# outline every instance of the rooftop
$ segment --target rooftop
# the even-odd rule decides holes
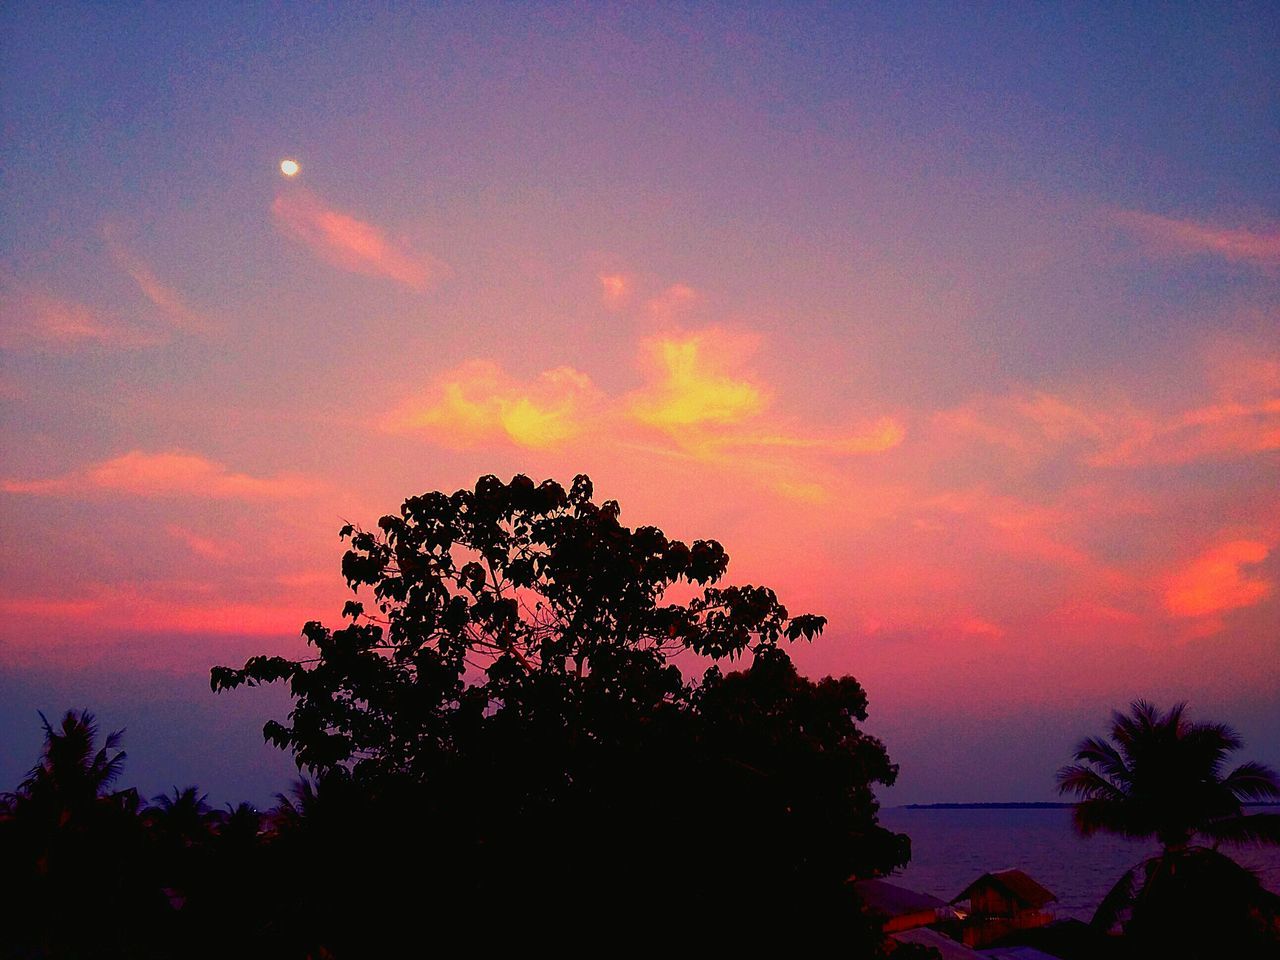
[[[994,886],[1006,895],[1029,908],[1038,909],[1057,899],[1056,895],[1049,891],[1024,872],[1017,869],[1006,869],[984,874],[965,888],[962,892],[952,899],[951,903],[970,899],[976,889],[989,885]]]

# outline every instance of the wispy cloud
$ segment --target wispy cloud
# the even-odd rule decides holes
[[[291,189],[278,195],[271,208],[276,224],[283,233],[307,247],[324,261],[341,269],[359,274],[393,281],[420,292],[432,289],[449,273],[445,264],[428,254],[412,251],[406,243],[391,240],[379,227],[329,207],[315,195],[302,189]]]
[[[176,289],[160,280],[150,266],[124,243],[116,226],[108,223],[103,228],[103,235],[111,256],[133,281],[147,300],[177,329],[191,333],[207,333],[216,326],[209,318],[190,306]]]
[[[1012,450],[1030,461],[1066,456],[1096,467],[1138,467],[1236,459],[1280,450],[1280,391],[1273,385],[1236,398],[1208,397],[1181,410],[1159,411],[1141,406],[1126,396],[1114,396],[1109,401],[1083,400],[1041,390],[983,399],[935,415],[935,422],[946,431]]]
[[[647,340],[642,345],[647,383],[624,401],[630,418],[642,426],[662,432],[677,447],[706,458],[719,458],[731,447],[737,456],[744,448],[757,448],[757,454],[779,456],[810,451],[847,455],[883,452],[902,443],[906,430],[896,418],[882,417],[843,431],[820,425],[788,423],[768,413],[774,393],[746,365],[760,343],[756,337],[714,328],[700,330],[670,333]]]
[[[659,323],[669,324],[679,321],[686,321],[693,310],[702,304],[704,298],[700,292],[692,287],[682,283],[677,283],[668,287],[645,304],[645,311],[650,319]]]
[[[128,349],[152,346],[164,340],[157,332],[126,324],[98,309],[82,303],[37,293],[0,296],[0,346],[11,348],[33,347],[40,348],[71,348],[84,345]]]
[[[0,483],[0,490],[13,494],[60,495],[81,495],[94,492],[103,492],[144,498],[189,497],[235,500],[257,500],[289,498],[303,495],[314,489],[314,484],[301,477],[286,475],[259,477],[233,471],[223,465],[196,454],[180,451],[153,453],[135,450],[125,454],[61,476],[30,480],[8,479]]]
[[[817,501],[827,496],[822,477],[810,468],[815,459],[879,453],[900,445],[906,433],[898,419],[885,416],[843,429],[789,421],[768,412],[773,391],[745,366],[757,345],[756,336],[715,328],[674,332],[644,340],[640,346],[643,385],[632,391],[607,396],[583,371],[559,366],[530,379],[518,379],[490,360],[473,360],[443,374],[423,393],[404,400],[381,422],[385,430],[420,434],[446,447],[512,446],[530,449],[563,449],[572,444],[627,450],[677,461],[723,467],[736,463],[763,484],[793,499]]]
[[[169,535],[185,545],[191,553],[206,560],[221,562],[229,560],[236,551],[232,543],[200,535],[180,524],[168,524],[165,529]]]
[[[1174,254],[1211,254],[1228,260],[1272,266],[1280,265],[1280,228],[1261,231],[1224,227],[1137,211],[1119,211],[1113,215],[1119,224],[1149,243],[1156,251]]]

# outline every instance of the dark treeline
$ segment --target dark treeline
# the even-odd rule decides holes
[[[874,785],[893,783],[897,771],[880,741],[862,732],[867,696],[851,676],[813,681],[798,675],[784,647],[820,635],[823,617],[791,614],[768,587],[720,585],[729,557],[713,539],[684,544],[651,527],[623,527],[616,502],[594,503],[586,476],[570,485],[483,477],[472,490],[414,497],[368,532],[347,525],[343,575],[356,593],[337,628],[307,623],[307,657],[266,656],[211,671],[214,691],[280,681],[291,688],[293,712],[263,728],[266,739],[292,752],[307,780],[272,811],[209,811],[194,788],[144,805],[134,791],[114,789],[121,761],[113,742],[98,750],[82,715],[48,729],[44,758],[9,801],[3,828],[9,903],[17,906],[10,956],[179,956],[366,957],[407,942],[423,952],[460,939],[491,951],[502,937],[578,952],[631,949],[643,942],[675,949],[836,936],[846,957],[881,957],[894,947],[856,901],[850,878],[883,875],[909,860],[909,840],[878,825]],[[692,654],[704,672],[689,680],[671,660]],[[897,957],[931,953],[900,947]]]
[[[820,636],[824,618],[791,613],[766,586],[721,586],[729,556],[713,539],[684,544],[651,527],[625,528],[614,501],[596,505],[586,476],[565,487],[517,476],[509,484],[484,476],[473,489],[411,498],[370,532],[344,526],[343,576],[355,593],[336,628],[307,623],[305,657],[261,656],[210,672],[215,693],[263,683],[287,683],[294,703],[288,718],[266,722],[263,736],[292,753],[304,778],[270,810],[210,808],[196,786],[146,800],[120,784],[125,758],[117,733],[100,738],[90,714],[73,712],[45,726],[44,746],[28,777],[0,802],[1,958],[356,958],[549,947],[559,955],[659,949],[671,954],[782,946],[791,954],[819,944],[849,958],[916,960],[937,952],[891,940],[858,900],[853,880],[887,876],[910,860],[910,840],[879,825],[875,790],[898,776],[883,744],[863,731],[868,697],[854,677],[807,679],[792,666],[788,645]],[[1094,936],[1133,957],[1273,957],[1277,930],[1276,898],[1216,849],[1219,843],[1280,840],[1280,816],[1244,813],[1243,804],[1280,797],[1276,774],[1259,764],[1224,765],[1240,739],[1224,725],[1190,724],[1179,706],[1166,715],[1139,701],[1105,738],[1086,739],[1060,777],[1082,830],[1158,838],[1163,852],[1123,877],[1101,906]],[[679,654],[704,668],[690,679],[672,661]]]
[[[684,769],[679,780],[658,779],[648,764],[613,780],[614,796],[522,810],[509,801],[529,788],[509,768],[512,758],[498,759],[483,780],[451,795],[402,782],[376,791],[342,776],[300,781],[268,811],[242,805],[214,810],[194,786],[144,801],[133,788],[117,788],[124,756],[117,733],[98,741],[92,714],[70,712],[46,730],[45,748],[35,770],[0,807],[4,957],[377,957],[405,942],[423,947],[472,940],[493,946],[516,936],[549,944],[566,935],[592,942],[742,942],[744,937],[778,938],[790,927],[799,939],[837,931],[858,956],[882,956],[878,923],[861,912],[845,883],[823,883],[798,871],[793,850],[808,849],[829,862],[814,869],[844,870],[842,853],[822,843],[841,834],[813,822],[808,834],[762,835],[756,773]],[[874,832],[857,843],[885,865],[902,859],[901,837]],[[712,796],[746,802],[738,811],[710,808]],[[899,957],[930,955],[899,950]]]

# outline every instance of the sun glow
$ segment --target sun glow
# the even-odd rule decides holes
[[[280,164],[280,171],[285,176],[291,178],[297,175],[300,171],[300,166],[298,162],[292,159],[283,159]]]

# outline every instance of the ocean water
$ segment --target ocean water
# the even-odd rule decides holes
[[[1070,809],[913,809],[900,807],[881,810],[880,821],[887,827],[911,836],[913,861],[892,880],[901,885],[949,901],[984,872],[1012,867],[1023,870],[1059,898],[1051,907],[1057,916],[1089,921],[1097,904],[1127,869],[1158,851],[1156,845],[1105,835],[1083,838],[1073,831]],[[1257,872],[1269,889],[1280,893],[1280,847],[1236,847],[1222,851]]]

